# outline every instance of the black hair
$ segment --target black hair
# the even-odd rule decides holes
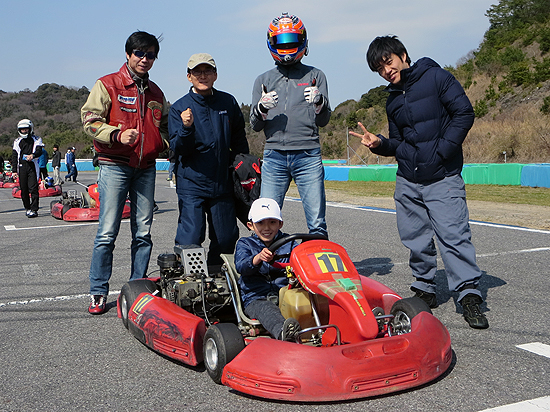
[[[377,72],[381,64],[387,60],[393,53],[401,59],[404,53],[406,56],[406,63],[411,64],[411,60],[405,47],[401,41],[395,36],[388,36],[376,37],[369,46],[366,57],[369,67],[373,72]]]
[[[59,149],[59,147],[56,143],[55,145],[54,143],[53,148],[55,148]]]
[[[138,50],[147,51],[150,47],[154,47],[155,53],[157,56],[160,50],[159,39],[162,40],[162,35],[158,38],[153,35],[143,31],[136,31],[128,37],[125,46],[125,50],[127,54],[131,56],[134,50]]]

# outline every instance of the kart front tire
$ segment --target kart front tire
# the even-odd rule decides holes
[[[406,334],[411,332],[412,319],[421,312],[427,312],[433,314],[428,304],[418,297],[414,296],[414,297],[405,298],[395,302],[390,312],[394,317],[391,322],[393,334],[398,335]]]
[[[144,292],[149,293],[153,293],[158,290],[156,283],[148,279],[137,279],[129,282],[124,285],[123,286],[120,293],[120,306],[122,317],[122,321],[126,329],[128,329],[128,314],[131,307],[139,295]]]
[[[236,325],[229,323],[220,323],[209,327],[205,334],[203,342],[203,351],[205,367],[210,377],[215,383],[220,384],[225,365],[232,361],[245,347],[244,339],[239,329]]]
[[[64,216],[67,211],[71,209],[71,206],[69,205],[63,205],[62,212],[62,217]]]

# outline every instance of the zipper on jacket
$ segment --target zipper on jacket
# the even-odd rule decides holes
[[[139,127],[138,131],[140,138],[140,149],[138,167],[141,165],[143,155],[144,137],[143,127],[144,129],[145,106],[145,89],[139,87],[136,82],[136,86],[138,93],[138,107],[140,112],[139,115],[140,121],[138,125]]]

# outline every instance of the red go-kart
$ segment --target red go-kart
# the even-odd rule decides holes
[[[38,190],[40,198],[45,197],[57,196],[62,194],[62,190],[60,185],[45,186],[44,181],[40,181],[39,186],[39,190]],[[17,182],[17,186],[13,186],[12,191],[12,196],[15,198],[21,198],[21,190]]]
[[[62,197],[58,200],[52,201],[50,205],[51,215],[55,218],[67,221],[95,221],[99,220],[100,203],[99,199],[98,184],[93,184],[88,186],[86,192],[81,192],[79,195],[76,190],[71,190],[62,193]],[[130,217],[131,209],[128,201],[124,206],[122,218],[126,218]]]
[[[9,165],[5,167],[8,169],[0,174],[0,188],[9,188],[13,189],[15,187],[19,187],[18,176],[11,171],[11,166]]]
[[[450,366],[452,353],[449,333],[421,298],[403,298],[382,284],[358,273],[344,248],[317,235],[295,234],[275,242],[270,249],[274,252],[285,243],[297,239],[304,241],[292,250],[287,270],[290,285],[280,290],[279,305],[284,316],[298,319],[302,328],[301,335],[293,343],[270,338],[258,321],[248,318],[243,312],[232,255],[222,255],[224,262],[220,273],[210,272],[204,263],[204,248],[175,246],[175,254],[159,254],[160,277],[130,281],[123,286],[118,299],[118,314],[126,328],[140,341],[157,352],[189,365],[196,365],[203,361],[206,369],[212,379],[243,393],[264,398],[291,401],[324,402],[381,395],[422,385],[442,375]]]

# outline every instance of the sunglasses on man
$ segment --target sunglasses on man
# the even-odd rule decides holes
[[[157,54],[154,52],[146,52],[139,50],[133,50],[133,53],[137,58],[142,59],[146,56],[148,60],[153,60],[157,58]]]

